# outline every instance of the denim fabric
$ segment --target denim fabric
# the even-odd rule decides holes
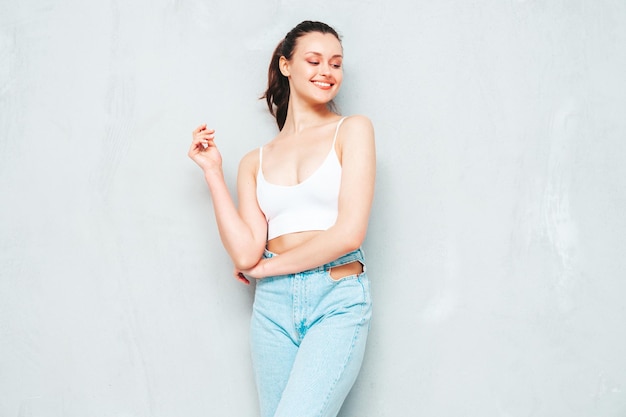
[[[355,381],[362,363],[372,310],[368,280],[362,251],[358,249],[326,265],[299,273],[265,278],[257,280],[251,326],[252,354],[262,417],[335,417]],[[335,280],[330,275],[330,268],[355,261],[363,263],[363,273]],[[265,257],[277,256],[266,250]]]

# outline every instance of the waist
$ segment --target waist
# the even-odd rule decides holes
[[[358,262],[365,266],[365,260],[363,250],[360,248],[343,255],[336,259],[330,262],[325,264],[302,272],[321,272],[330,270],[330,269],[345,265],[352,264],[350,263]],[[265,249],[263,257],[266,258],[270,258],[276,256],[280,255],[267,249]]]

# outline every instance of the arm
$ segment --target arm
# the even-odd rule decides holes
[[[237,268],[242,269],[249,268],[257,263],[261,257],[265,246],[267,225],[264,216],[256,202],[256,188],[254,151],[243,157],[239,167],[237,186],[239,198],[239,209],[237,209],[224,180],[220,154],[214,142],[214,130],[206,130],[206,125],[202,125],[193,131],[193,140],[188,155],[202,168],[212,196],[215,215],[221,240],[226,250]]]
[[[342,172],[337,221],[332,227],[304,243],[278,256],[262,260],[253,268],[244,272],[248,275],[259,278],[267,276],[295,273],[327,263],[347,253],[360,247],[365,237],[374,191],[376,158],[375,153],[374,132],[371,122],[364,116],[353,116],[345,120],[342,126],[339,141],[342,166]]]

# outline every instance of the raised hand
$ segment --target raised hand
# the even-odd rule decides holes
[[[205,172],[208,170],[221,169],[222,163],[221,155],[214,142],[215,132],[213,129],[207,129],[207,124],[202,124],[195,129],[192,133],[192,143],[188,152],[188,156],[202,168]]]

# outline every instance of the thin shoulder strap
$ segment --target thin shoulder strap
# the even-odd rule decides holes
[[[333,140],[333,147],[334,147],[338,133],[340,127],[343,122],[347,117],[346,115],[345,117],[341,118],[337,125]]]
[[[262,145],[259,149],[259,161],[258,174],[256,175],[263,175],[262,172],[262,161],[263,147]]]

